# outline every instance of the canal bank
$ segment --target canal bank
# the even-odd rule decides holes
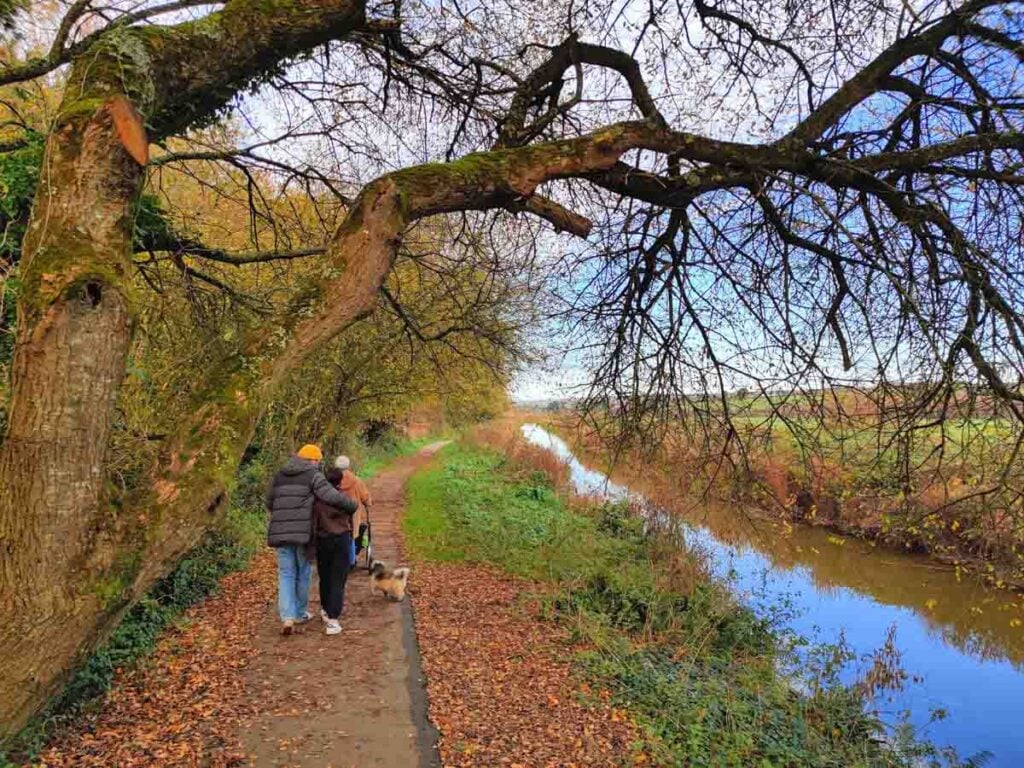
[[[920,733],[940,745],[950,744],[964,757],[987,749],[994,755],[988,766],[1024,766],[1024,739],[1018,734],[1018,710],[1024,699],[1024,633],[1019,596],[965,579],[925,557],[888,552],[860,540],[842,537],[814,527],[773,525],[740,509],[709,504],[704,500],[673,500],[672,505],[660,504],[657,480],[644,473],[631,474],[628,488],[615,472],[612,479],[580,462],[565,441],[533,424],[522,427],[529,442],[549,449],[566,462],[578,493],[641,497],[685,523],[687,545],[704,550],[715,577],[729,584],[734,593],[759,614],[775,616],[781,627],[820,643],[842,642],[855,658],[841,669],[842,680],[853,680],[892,631],[900,665],[908,676],[902,690],[890,692],[875,702],[883,719],[893,724],[905,714]]]

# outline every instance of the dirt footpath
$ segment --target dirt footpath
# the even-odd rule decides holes
[[[182,620],[165,632],[151,656],[138,665],[119,671],[108,694],[70,727],[56,731],[31,768],[239,768],[243,766],[430,768],[439,765],[436,750],[437,737],[428,722],[424,685],[408,601],[398,605],[370,595],[365,569],[350,575],[342,635],[325,637],[315,598],[309,609],[316,615],[301,635],[282,638],[276,612],[276,566],[273,552],[264,549],[246,570],[226,576],[217,593],[188,610]],[[375,555],[391,565],[398,561],[397,519],[403,507],[405,482],[444,444],[439,443],[392,464],[369,483],[375,498],[373,514]]]
[[[428,722],[425,692],[408,599],[400,605],[371,594],[365,569],[350,574],[340,636],[325,636],[320,618],[315,577],[310,610],[317,617],[307,624],[305,634],[285,638],[280,635],[275,603],[268,605],[254,642],[256,655],[244,672],[247,691],[260,703],[259,714],[240,723],[238,735],[250,765],[260,767],[371,768],[428,768],[439,764],[435,750],[436,736]],[[398,519],[404,504],[404,489],[408,478],[444,444],[439,442],[393,464],[368,483],[374,498],[372,513],[374,556],[390,564],[398,564]]]
[[[118,673],[112,688],[95,709],[53,737],[32,768],[238,768],[245,766],[309,768],[439,768],[438,743],[446,768],[582,768],[651,762],[633,747],[638,732],[623,712],[611,708],[605,691],[591,691],[571,674],[572,645],[565,630],[539,619],[531,602],[520,599],[535,588],[482,565],[415,562],[411,584],[424,656],[422,668],[408,599],[399,605],[371,595],[365,569],[350,575],[342,635],[326,637],[319,617],[310,621],[304,633],[283,638],[276,614],[276,562],[272,551],[264,550],[245,571],[226,576],[217,593],[189,610],[181,622],[165,632],[151,658]],[[375,554],[388,563],[400,563],[398,520],[403,509],[405,483],[443,444],[434,444],[414,456],[398,460],[372,481]],[[442,740],[428,720],[426,690],[435,710],[430,714],[443,730]],[[319,614],[314,583],[311,613]],[[431,674],[425,690],[423,667]]]

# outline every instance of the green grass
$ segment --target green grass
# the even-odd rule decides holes
[[[914,755],[931,755],[929,748],[915,745],[887,751],[873,737],[881,726],[864,712],[862,701],[852,689],[820,679],[813,695],[798,695],[778,671],[788,660],[771,628],[704,579],[674,581],[666,576],[669,566],[680,564],[680,543],[667,532],[648,531],[624,505],[599,505],[574,511],[548,484],[544,475],[510,464],[502,455],[456,443],[442,452],[436,465],[412,477],[403,527],[410,554],[420,559],[490,563],[514,575],[549,583],[548,616],[568,627],[587,650],[576,654],[575,669],[595,689],[608,690],[615,705],[627,709],[643,730],[645,748],[659,766],[910,766]]]
[[[402,437],[391,437],[377,445],[360,449],[353,458],[353,468],[362,479],[368,479],[374,476],[384,467],[396,459],[414,453],[439,438],[435,435],[425,437],[412,440]]]
[[[422,472],[412,478],[408,490],[411,508],[417,511],[403,518],[408,540],[413,555],[443,560],[463,559],[493,563],[513,574],[530,579],[553,580],[571,575],[586,576],[595,562],[595,553],[614,543],[597,535],[592,520],[565,511],[552,490],[541,476],[520,478],[513,486],[494,481],[504,464],[499,455],[473,451],[457,446],[445,448],[443,466]]]

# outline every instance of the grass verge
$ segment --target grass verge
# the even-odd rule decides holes
[[[629,506],[574,499],[559,491],[537,467],[486,448],[460,443],[444,449],[435,466],[412,477],[403,528],[411,555],[430,560],[487,562],[519,577],[545,583],[546,616],[568,627],[576,644],[575,666],[583,681],[628,711],[645,732],[645,749],[659,766],[924,766],[939,759],[938,752],[907,737],[883,745],[881,724],[866,713],[859,688],[839,685],[826,671],[798,691],[780,672],[791,659],[769,624],[742,607],[703,576],[699,556],[688,552],[677,533],[648,526]]]

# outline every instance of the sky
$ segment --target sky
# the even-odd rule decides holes
[[[562,365],[553,370],[551,365],[543,366],[527,366],[515,376],[510,386],[510,395],[515,402],[523,402],[556,399],[565,399],[578,395],[583,387],[590,381],[586,368],[576,365]]]

